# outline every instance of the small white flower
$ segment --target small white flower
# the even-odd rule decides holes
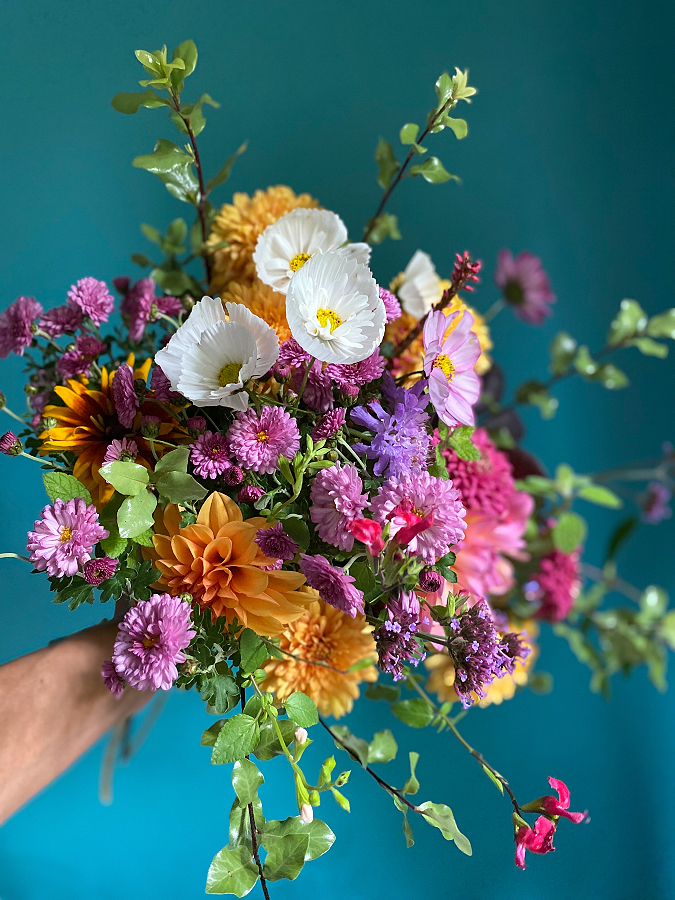
[[[310,824],[313,820],[313,809],[311,805],[307,803],[302,805],[300,813],[300,821],[304,824]]]
[[[440,279],[430,256],[421,250],[417,250],[404,270],[404,282],[397,292],[402,304],[404,311],[419,319],[426,315],[431,309],[442,297],[443,292]]]
[[[306,729],[302,727],[298,727],[295,732],[294,737],[296,742],[300,745],[304,745],[308,738],[308,733]]]
[[[187,320],[171,338],[167,346],[156,354],[155,361],[170,381],[172,389],[180,392],[197,406],[225,406],[244,411],[248,404],[248,395],[243,388],[249,379],[259,377],[269,370],[278,357],[279,345],[275,331],[241,304],[226,303],[227,316],[220,298],[205,297],[196,303]]]
[[[372,354],[382,341],[386,317],[384,304],[379,296],[379,289],[369,269],[364,265],[337,252],[329,252],[316,255],[301,268],[291,281],[286,299],[286,315],[292,335],[304,350],[320,361],[339,364],[352,364],[363,360]]]
[[[340,217],[330,210],[298,208],[288,213],[266,228],[258,239],[253,256],[259,279],[281,293],[287,293],[289,283],[294,274],[316,253],[334,250],[367,266],[370,258],[370,245],[362,243],[345,244],[348,238],[347,229]]]

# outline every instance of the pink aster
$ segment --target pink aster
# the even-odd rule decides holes
[[[506,455],[496,448],[484,429],[478,427],[472,436],[472,441],[481,454],[479,460],[462,460],[451,448],[443,451],[447,469],[454,486],[460,493],[463,503],[467,509],[474,509],[499,516],[505,511],[515,490],[511,465]]]
[[[39,328],[52,338],[58,337],[64,334],[72,334],[81,326],[84,317],[82,312],[78,307],[74,307],[67,305],[62,305],[47,311],[39,321]]]
[[[324,541],[342,550],[352,550],[354,543],[354,537],[347,527],[352,520],[360,518],[368,502],[368,495],[363,492],[363,484],[354,465],[336,462],[333,466],[319,471],[315,477],[310,492],[310,518],[316,526],[319,537]]]
[[[330,605],[341,610],[354,619],[357,613],[362,613],[364,608],[363,592],[354,586],[355,578],[343,572],[340,568],[332,566],[323,555],[309,556],[301,553],[300,562],[300,569],[305,576],[308,585],[318,591],[322,599]]]
[[[196,633],[192,626],[190,604],[168,594],[153,594],[148,601],[140,601],[128,611],[119,627],[113,651],[113,663],[118,676],[135,689],[169,690],[178,675],[176,664],[185,661],[184,651]]]
[[[131,428],[133,424],[136,413],[140,406],[140,402],[134,387],[134,372],[129,364],[123,364],[115,372],[112,385],[115,408],[120,424],[125,428]]]
[[[474,424],[473,404],[477,402],[480,392],[480,380],[473,368],[481,352],[480,345],[476,336],[471,330],[474,321],[472,314],[458,312],[446,317],[442,310],[430,313],[425,323],[423,335],[425,352],[424,370],[429,379],[428,390],[433,405],[440,419],[450,426]],[[454,328],[446,338],[447,331],[454,323]]]
[[[111,442],[106,451],[103,462],[105,464],[117,461],[134,461],[138,455],[138,447],[135,441],[131,438],[124,437],[120,440],[115,439]]]
[[[524,587],[527,600],[539,601],[540,605],[535,617],[549,621],[561,621],[566,618],[573,606],[580,589],[579,551],[567,554],[555,549],[540,560],[539,569]]]
[[[346,365],[332,364],[325,367],[324,374],[341,390],[350,390],[356,389],[356,395],[359,388],[380,378],[386,366],[386,360],[377,348],[371,356],[360,362]]]
[[[84,564],[82,574],[85,581],[92,585],[97,586],[101,584],[112,577],[118,565],[118,560],[106,556],[102,558],[93,558],[89,560]]]
[[[102,664],[101,671],[101,676],[104,684],[117,699],[121,697],[124,691],[124,686],[117,673],[114,665],[111,660],[107,660]]]
[[[541,324],[552,311],[550,307],[557,300],[551,288],[548,276],[541,263],[541,259],[528,251],[523,251],[514,258],[510,250],[504,249],[499,252],[495,280],[496,284],[501,288],[505,299],[514,309],[516,315],[533,324]]]
[[[343,426],[344,426],[346,417],[346,410],[342,407],[338,407],[325,413],[317,423],[311,432],[311,436],[314,441],[325,440],[337,436]]]
[[[42,519],[35,521],[34,531],[28,532],[28,544],[29,558],[37,571],[47,571],[50,576],[71,576],[77,573],[78,569],[88,561],[96,544],[108,536],[109,532],[99,524],[98,512],[93,505],[88,505],[82,497],[66,501],[57,498],[53,505],[47,505],[42,511]]]
[[[538,816],[533,829],[526,825],[522,825],[516,829],[515,837],[516,843],[515,865],[522,869],[526,869],[525,858],[525,851],[528,850],[535,853],[542,854],[554,851],[553,842],[556,826],[551,820],[543,816]]]
[[[152,369],[150,383],[151,390],[154,392],[154,399],[160,402],[169,403],[181,397],[179,393],[172,391],[170,381],[159,366],[155,365]]]
[[[278,561],[289,560],[294,558],[299,549],[299,545],[285,532],[281,522],[277,522],[274,526],[259,529],[255,542],[261,550],[265,556]]]
[[[167,296],[155,296],[156,283],[152,278],[145,278],[140,280],[126,292],[120,308],[129,329],[129,339],[138,343],[142,338],[145,327],[150,321],[154,321],[157,312],[172,316],[178,315],[182,308],[182,304],[178,298]]]
[[[206,431],[197,437],[191,447],[190,458],[193,465],[195,474],[202,478],[215,479],[231,466],[230,455],[225,436],[217,432]]]
[[[71,287],[67,294],[68,302],[71,307],[79,308],[84,315],[89,317],[94,324],[98,326],[107,321],[114,307],[114,300],[105,282],[87,276]]]
[[[64,379],[73,378],[79,374],[88,375],[93,360],[106,350],[106,345],[93,336],[84,334],[78,337],[74,347],[66,352],[57,362],[56,369]]]
[[[384,304],[386,313],[386,322],[389,323],[396,320],[402,315],[402,311],[400,303],[397,297],[390,291],[380,287],[379,290],[379,295]]]
[[[25,348],[30,346],[34,336],[32,327],[36,319],[41,316],[44,308],[32,297],[21,296],[0,314],[0,358],[5,358],[12,352],[19,356],[23,356]]]
[[[390,522],[390,533],[393,538],[401,529],[407,528],[417,521],[425,520],[425,529],[411,538],[407,546],[410,552],[421,556],[424,561],[431,564],[447,553],[452,545],[457,544],[464,538],[465,523],[464,519],[466,512],[451,481],[437,478],[422,470],[393,478],[387,479],[370,505],[374,519],[383,526]]]
[[[272,474],[277,468],[280,454],[291,460],[300,447],[299,432],[297,424],[288,412],[280,407],[266,406],[259,413],[253,409],[238,413],[227,434],[228,443],[232,452],[243,468],[265,474]]]

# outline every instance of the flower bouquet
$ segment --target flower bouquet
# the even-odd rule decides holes
[[[404,177],[438,184],[455,179],[423,143],[448,130],[465,139],[468,124],[452,113],[476,94],[465,71],[441,74],[426,125],[401,127],[402,162],[385,139],[375,149],[381,199],[360,240],[351,242],[342,219],[311,196],[280,186],[241,195],[217,209],[210,199],[228,176],[244,145],[207,181],[198,148],[210,95],[186,103],[182,91],[198,60],[195,44],[187,40],[173,51],[135,53],[147,74],[140,93],[117,94],[112,105],[123,114],[164,107],[181,137],[180,145],[163,138],[133,165],[156,174],[173,196],[194,209],[194,224],[177,217],[164,234],[148,224],[141,229],[160,257],[133,256],[149,275],[114,279],[119,305],[107,283],[85,276],[69,288],[64,305],[45,311],[36,299],[22,296],[0,315],[0,356],[16,353],[26,360],[28,412],[20,415],[1,405],[20,425],[0,439],[2,453],[41,462],[48,501],[28,538],[26,560],[47,576],[56,604],[112,603],[119,629],[111,657],[100,675],[112,693],[195,689],[216,719],[201,736],[214,765],[233,764],[229,842],[215,855],[207,876],[207,893],[245,895],[259,882],[266,898],[272,881],[296,878],[305,864],[329,850],[336,836],[316,813],[333,801],[348,811],[352,769],[375,779],[402,814],[405,845],[413,845],[413,825],[422,820],[467,855],[472,847],[443,798],[418,801],[417,753],[410,753],[410,776],[400,788],[384,780],[382,767],[398,753],[391,729],[366,740],[339,723],[360,696],[389,703],[393,717],[411,727],[449,732],[510,804],[518,866],[525,868],[525,852],[549,853],[561,818],[580,824],[587,813],[570,811],[570,793],[561,779],[549,778],[553,794],[522,803],[507,780],[461,734],[457,725],[468,709],[507,701],[520,687],[546,688],[546,674],[534,672],[539,628],[551,626],[592,669],[592,688],[607,691],[612,674],[646,664],[657,688],[663,685],[668,646],[675,645],[675,615],[662,588],[635,589],[617,575],[617,553],[639,516],[620,520],[601,569],[580,562],[587,529],[577,501],[618,509],[623,501],[607,484],[640,479],[646,486],[635,499],[642,519],[653,524],[668,515],[675,454],[668,444],[657,459],[590,477],[560,463],[552,478],[521,445],[520,405],[535,405],[547,419],[556,412],[555,383],[575,374],[613,391],[627,386],[626,375],[606,357],[625,348],[664,358],[675,332],[675,309],[649,318],[637,302],[623,299],[604,348],[595,354],[564,332],[551,345],[549,378],[524,384],[505,402],[503,373],[491,358],[490,320],[506,308],[532,326],[548,317],[555,298],[540,260],[532,253],[501,251],[494,276],[499,297],[482,315],[468,302],[484,267],[467,252],[459,253],[446,281],[425,252],[417,251],[400,274],[377,273],[373,246],[401,235],[386,202]],[[285,756],[297,803],[285,820],[266,819],[259,793],[266,761]],[[319,771],[310,771],[302,754],[319,739],[328,749]],[[631,603],[608,608],[606,596],[618,590]]]

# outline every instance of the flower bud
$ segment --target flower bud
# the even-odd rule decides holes
[[[151,439],[157,438],[160,433],[161,420],[157,416],[147,415],[142,417],[141,426],[141,432],[144,437]]]
[[[54,428],[58,426],[58,421],[56,418],[49,416],[45,417],[42,417],[41,423],[44,429],[47,430]]]
[[[187,419],[187,426],[190,436],[197,437],[205,432],[207,424],[206,419],[202,416],[195,416]]]
[[[39,388],[33,384],[29,384],[31,383],[25,385],[24,389],[25,393],[29,396],[34,396],[39,393]]]
[[[82,575],[85,581],[90,584],[96,586],[111,578],[117,568],[118,560],[107,557],[102,558],[93,558],[88,560],[83,566]]]
[[[192,603],[193,599],[193,595],[192,594],[188,592],[184,592],[179,595],[180,601],[185,602]]]
[[[128,292],[130,284],[130,279],[127,277],[117,277],[113,279],[113,284],[118,292],[122,295],[124,295]]]
[[[226,469],[222,474],[222,478],[226,485],[233,487],[241,484],[244,478],[244,474],[242,470],[239,466],[233,465]]]
[[[191,311],[195,304],[194,298],[189,294],[185,294],[181,299],[182,306],[187,312]]]
[[[194,660],[190,659],[184,662],[183,664],[178,667],[180,674],[190,677],[197,673],[199,669],[198,663]]]
[[[310,824],[313,820],[313,808],[308,802],[302,805],[300,813],[300,819],[303,824]]]
[[[4,409],[6,405],[6,398],[4,394],[5,393],[0,392],[0,409]]]
[[[9,431],[0,437],[0,452],[9,456],[19,456],[23,451],[23,444],[13,432]]]
[[[438,571],[428,567],[421,570],[419,577],[419,586],[421,590],[430,593],[435,593],[441,589],[444,580]]]
[[[238,503],[254,503],[264,495],[265,491],[261,488],[255,485],[246,485],[241,488],[237,496]]]
[[[317,790],[313,790],[309,792],[310,804],[313,806],[318,806],[320,803],[320,795]]]
[[[306,729],[302,727],[298,727],[295,732],[294,736],[295,740],[299,745],[303,745],[307,741],[308,733]]]
[[[154,321],[157,319],[159,311],[157,304],[153,302],[150,307],[149,320]]]

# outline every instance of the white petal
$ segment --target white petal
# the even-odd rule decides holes
[[[420,320],[441,299],[443,292],[441,287],[440,280],[430,256],[419,249],[413,256],[404,270],[404,282],[397,292],[404,310]]]
[[[182,370],[182,362],[186,351],[199,341],[201,335],[206,329],[219,322],[226,321],[221,299],[204,296],[202,300],[196,303],[187,319],[171,338],[167,346],[156,354],[155,360],[170,381],[173,390],[178,390],[178,383]]]
[[[250,377],[259,377],[269,371],[276,361],[279,353],[279,341],[276,331],[242,304],[229,302],[225,304],[230,322],[242,325],[253,335],[257,348],[257,360],[255,368]]]
[[[343,247],[339,248],[338,252],[346,258],[350,259],[354,259],[358,262],[364,265],[369,265],[371,256],[372,249],[369,244],[360,242],[350,243]]]
[[[254,337],[247,328],[232,322],[218,322],[202,333],[200,341],[187,349],[184,354],[178,389],[197,406],[208,406],[215,405],[232,406],[232,395],[242,391],[244,382],[250,377],[257,359],[257,350]],[[237,382],[222,387],[219,381],[219,372],[227,364],[239,364],[241,368]]]

